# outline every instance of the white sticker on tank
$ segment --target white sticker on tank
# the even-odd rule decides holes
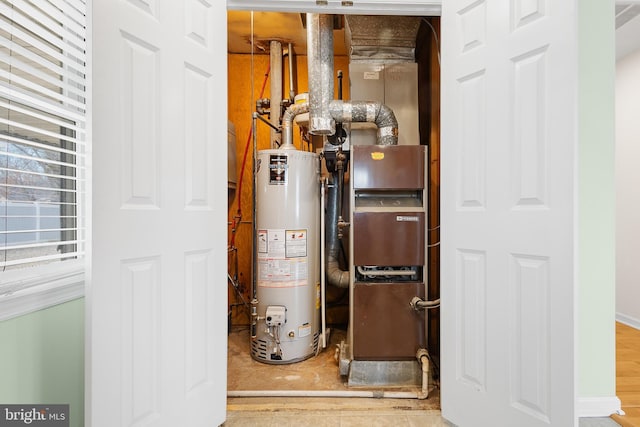
[[[267,230],[268,237],[267,245],[267,250],[266,255],[270,258],[278,258],[285,257],[285,230],[281,229],[271,229]]]
[[[258,253],[267,253],[268,251],[268,231],[266,230],[258,230],[257,235],[257,241]]]
[[[259,258],[257,264],[258,275],[257,280],[257,285],[263,287],[295,287],[307,285],[308,271],[307,257],[304,258],[294,258],[290,259],[280,258]]]
[[[302,229],[300,230],[286,230],[286,245],[285,254],[287,258],[292,258],[307,257],[307,229]]]
[[[298,336],[301,337],[305,337],[310,335],[311,333],[311,325],[307,323],[306,323],[298,327]]]

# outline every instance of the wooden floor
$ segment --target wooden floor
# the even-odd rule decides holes
[[[618,322],[616,326],[616,393],[622,404],[622,408],[626,415],[622,416],[613,415],[613,419],[624,427],[640,427],[640,330],[627,326]]]

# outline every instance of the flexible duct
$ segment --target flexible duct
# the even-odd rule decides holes
[[[333,53],[333,17],[329,15],[307,13],[306,17],[307,27],[307,48],[308,70],[309,105],[310,121],[309,130],[310,134],[325,135],[331,135],[335,133],[335,122],[371,122],[376,124],[378,128],[378,145],[397,145],[398,124],[393,111],[383,104],[376,102],[333,100],[334,94],[333,74],[334,70]]]
[[[332,100],[329,105],[331,117],[336,121],[343,123],[360,122],[370,122],[375,124],[378,129],[377,145],[397,145],[398,139],[398,123],[394,113],[389,107],[378,102],[360,101],[348,101]]]
[[[393,111],[385,105],[378,102],[333,100],[334,91],[333,76],[334,67],[333,60],[333,19],[331,15],[325,15],[306,13],[307,31],[308,80],[309,96],[310,134],[335,134],[335,122],[347,123],[358,122],[374,122],[378,128],[377,145],[397,145],[398,137],[398,124]],[[338,219],[341,214],[340,192],[338,188],[341,180],[338,172],[333,172],[332,177],[333,185],[328,187],[327,198],[327,267],[327,283],[340,288],[349,288],[349,273],[340,269],[338,259]],[[283,146],[286,138],[283,134]]]

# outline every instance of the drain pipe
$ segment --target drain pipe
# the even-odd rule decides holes
[[[228,391],[226,396],[231,398],[236,397],[310,397],[333,398],[380,398],[403,399],[427,399],[429,392],[428,388],[429,380],[429,357],[426,349],[419,349],[416,354],[416,357],[421,366],[422,372],[422,382],[420,391],[413,392],[405,391],[393,391],[375,390],[371,391],[361,390],[242,390]]]
[[[231,390],[227,392],[227,397],[232,398],[237,397],[241,398],[260,397],[309,397],[332,398],[380,398],[403,399],[427,399],[429,394],[429,357],[426,349],[419,349],[416,354],[416,357],[421,366],[422,372],[422,380],[421,389],[415,392],[403,391],[395,391],[375,390],[371,391],[359,390]]]
[[[422,373],[422,388],[418,398],[421,399],[426,399],[428,396],[429,369],[429,355],[427,350],[421,348],[416,352],[416,357],[421,367]]]
[[[352,397],[367,398],[383,398],[406,399],[421,399],[422,391],[417,392],[384,391],[380,390],[372,391],[348,390],[239,390],[237,391],[227,391],[227,397],[311,397],[334,398],[348,398]]]

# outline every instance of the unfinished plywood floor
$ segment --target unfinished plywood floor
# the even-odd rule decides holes
[[[338,363],[335,357],[337,345],[345,338],[346,331],[332,328],[328,346],[316,356],[301,362],[283,365],[269,365],[251,359],[249,348],[250,342],[248,327],[234,327],[228,337],[228,391],[249,390],[333,390],[347,391],[351,389],[346,384],[346,378],[339,375]],[[326,410],[337,411],[367,411],[371,410],[382,411],[427,411],[439,416],[440,402],[438,389],[432,382],[427,399],[417,399],[363,398],[349,397],[345,398],[269,397],[228,398],[227,412],[240,411],[322,411]],[[417,391],[417,388],[398,389],[404,391]]]
[[[399,426],[420,427],[452,427],[441,416],[440,410],[439,389],[432,384],[428,399],[315,398],[267,397],[227,398],[227,419],[223,427],[287,427],[318,427],[322,426],[343,427],[395,427]],[[346,330],[332,329],[329,345],[317,356],[302,362],[286,365],[269,365],[254,361],[249,354],[249,332],[247,327],[234,327],[228,338],[228,390],[349,390],[339,373],[337,363],[334,357],[336,345],[344,339]],[[618,423],[610,418],[580,418],[579,427],[592,427],[635,426],[632,420]],[[631,401],[622,395],[623,407]],[[501,425],[500,419],[496,419],[496,425]],[[620,335],[617,340],[620,346]],[[624,420],[624,416],[616,420]]]

